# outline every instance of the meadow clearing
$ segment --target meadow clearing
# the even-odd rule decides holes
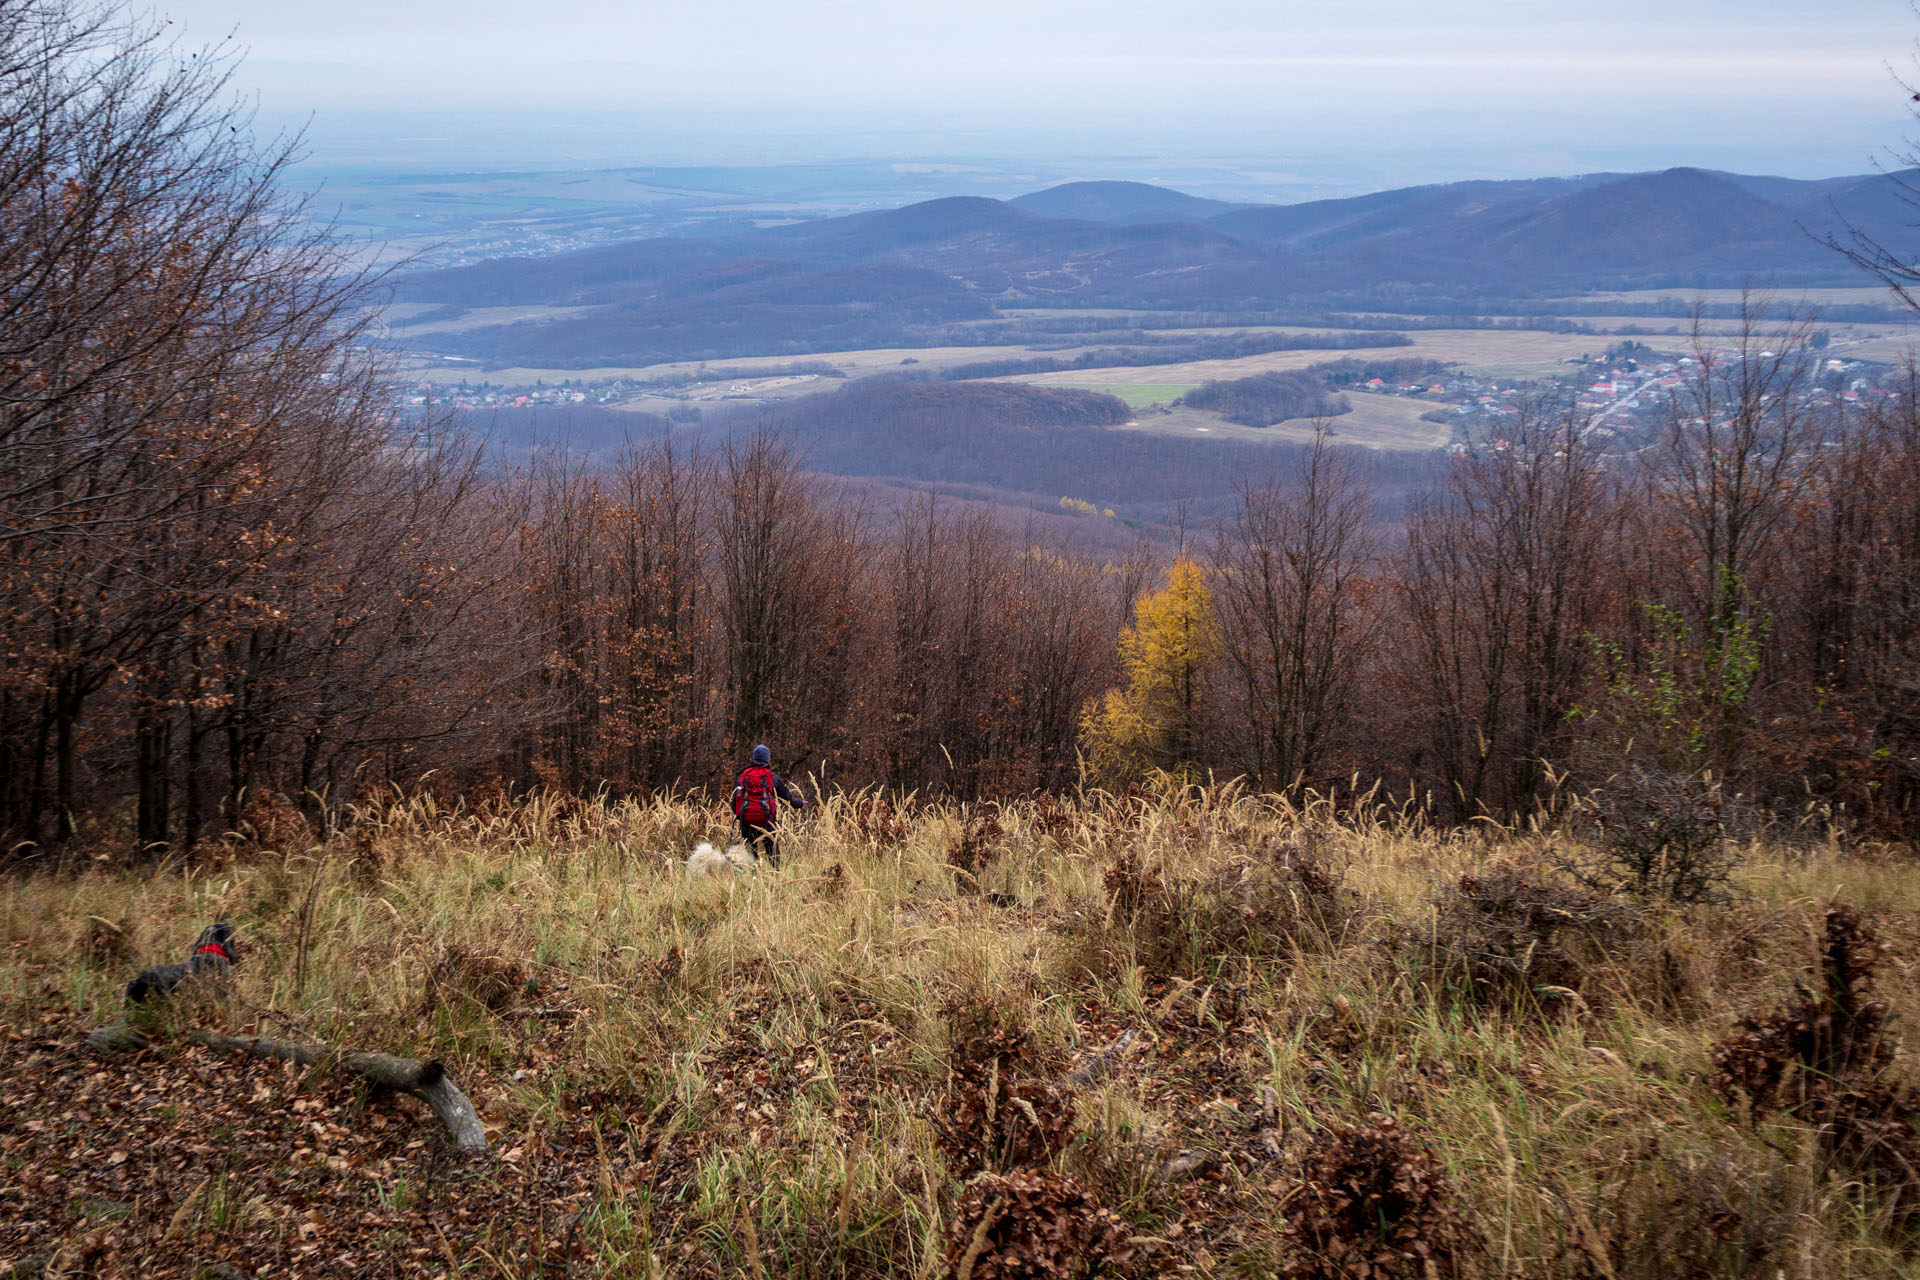
[[[1225,785],[1187,793],[978,806],[895,804],[873,793],[829,796],[789,832],[781,866],[735,880],[688,883],[680,863],[695,842],[727,834],[721,808],[685,800],[370,803],[321,840],[287,812],[195,864],[16,875],[0,885],[6,944],[0,967],[0,1270],[12,1275],[941,1276],[1673,1277],[1913,1275],[1920,1200],[1909,1033],[1920,1010],[1920,886],[1910,856],[1809,824],[1713,842],[1698,903],[1664,896],[1665,860],[1638,887],[1581,882],[1618,842],[1601,827],[1436,829],[1374,798],[1292,803]],[[421,1105],[372,1092],[326,1059],[307,1069],[186,1044],[187,1025],[441,1060],[486,1121],[489,1154],[459,1159]],[[202,923],[238,924],[243,949],[228,998],[181,999],[149,1018],[153,1046],[133,1054],[87,1048],[88,1030],[121,1015],[121,987],[140,965],[179,958]]]

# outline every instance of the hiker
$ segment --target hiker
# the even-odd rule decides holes
[[[771,768],[770,749],[762,743],[753,748],[750,765],[740,774],[732,796],[732,809],[737,818],[743,840],[771,865],[778,866],[779,857],[774,835],[780,800],[804,810],[806,805]]]

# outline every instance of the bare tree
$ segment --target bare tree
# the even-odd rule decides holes
[[[1771,606],[1764,584],[1800,497],[1813,474],[1809,461],[1823,425],[1807,400],[1814,367],[1806,346],[1811,321],[1799,314],[1771,323],[1767,297],[1743,293],[1740,323],[1730,338],[1712,336],[1696,321],[1691,372],[1669,402],[1667,423],[1658,446],[1645,457],[1652,490],[1639,506],[1650,523],[1637,540],[1653,556],[1654,576],[1638,593],[1643,600],[1669,604],[1692,633],[1687,664],[1705,728],[1705,763],[1725,774],[1736,766],[1756,680],[1762,676],[1763,632]]]
[[[1458,463],[1441,495],[1418,506],[1410,517],[1398,575],[1405,635],[1401,651],[1418,749],[1414,767],[1438,776],[1456,819],[1467,820],[1490,808],[1519,811],[1537,795],[1547,763],[1568,758],[1569,718],[1591,664],[1588,634],[1599,627],[1610,597],[1609,553],[1618,510],[1614,482],[1582,418],[1568,412],[1549,416],[1530,404],[1499,445]]]
[[[1217,606],[1222,617],[1225,651],[1243,689],[1248,729],[1246,740],[1249,773],[1291,790],[1310,782],[1345,729],[1354,701],[1355,683],[1377,634],[1369,606],[1373,499],[1349,452],[1332,445],[1321,423],[1302,471],[1288,482],[1245,483],[1233,518],[1216,532],[1211,557]]]

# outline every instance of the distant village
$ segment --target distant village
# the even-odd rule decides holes
[[[1668,418],[1670,397],[1699,372],[1697,356],[1658,350],[1629,339],[1600,356],[1569,361],[1569,371],[1554,378],[1500,379],[1454,371],[1400,383],[1375,376],[1351,388],[1365,393],[1430,400],[1435,408],[1420,416],[1451,428],[1449,451],[1461,455],[1483,446],[1504,447],[1503,428],[1532,404],[1589,415],[1589,435],[1628,448],[1642,447]],[[811,364],[711,370],[701,365],[664,378],[567,379],[520,384],[417,378],[394,386],[395,407],[409,412],[514,410],[533,407],[632,406],[641,401],[675,419],[698,420],[702,406],[726,402],[769,403],[826,388],[804,385],[844,376],[827,366]],[[1821,358],[1814,374],[1795,392],[1809,410],[1874,403],[1892,395],[1900,373],[1890,365],[1835,356]],[[1719,352],[1721,360],[1734,358],[1734,352]]]

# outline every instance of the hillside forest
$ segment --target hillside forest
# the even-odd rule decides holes
[[[456,422],[395,412],[363,304],[372,284],[280,189],[287,151],[261,150],[236,124],[217,68],[163,68],[138,40],[91,60],[96,35],[54,22],[23,26],[0,175],[1,350],[0,825],[11,861],[200,848],[279,795],[320,821],[373,788],[536,788],[642,795],[712,786],[753,742],[774,742],[789,773],[924,797],[974,798],[1233,775],[1281,792],[1380,786],[1448,822],[1517,815],[1632,768],[1718,780],[1769,811],[1822,807],[1879,832],[1911,836],[1916,802],[1920,409],[1911,393],[1818,409],[1800,391],[1821,375],[1807,320],[1755,302],[1733,346],[1701,344],[1654,443],[1628,455],[1601,450],[1579,411],[1534,404],[1499,440],[1395,475],[1333,439],[1210,453],[1215,504],[1200,511],[1167,488],[1168,518],[1095,547],[1068,521],[1018,521],[965,500],[964,487],[1038,474],[1073,504],[1075,473],[1180,474],[1201,446],[1118,435],[1127,408],[1109,396],[1006,384],[879,381],[691,434],[657,418],[604,416],[598,448],[508,451]],[[1278,374],[1191,392],[1251,421],[1342,409],[1319,380]]]

